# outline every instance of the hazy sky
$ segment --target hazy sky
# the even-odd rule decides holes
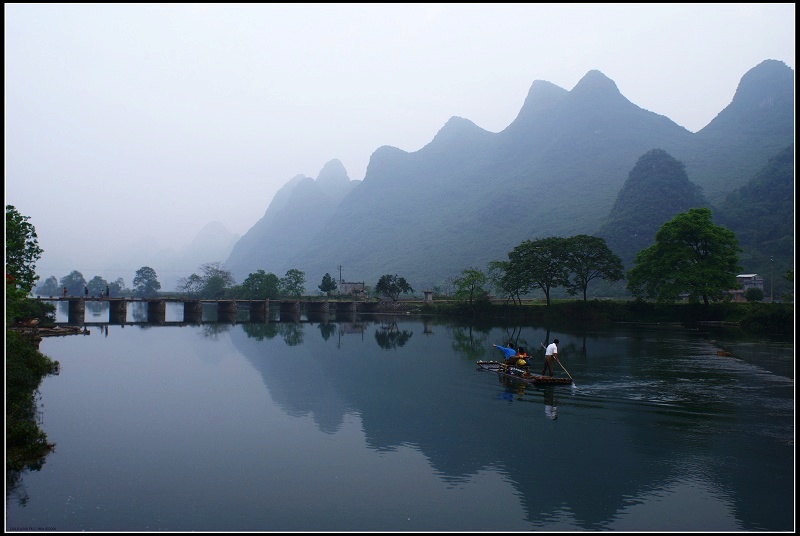
[[[534,80],[545,80],[570,91],[589,70],[599,70],[616,83],[622,94],[635,105],[668,117],[693,132],[703,128],[730,103],[742,75],[766,59],[781,60],[794,70],[795,4],[98,4],[11,4],[5,4],[5,198],[35,226],[44,255],[37,265],[38,275],[62,277],[77,268],[87,280],[102,272],[119,246],[160,235],[153,247],[184,248],[208,222],[217,221],[241,236],[261,218],[277,190],[298,173],[316,178],[325,163],[337,157],[353,179],[363,179],[372,152],[386,144],[413,153],[428,144],[450,117],[461,116],[492,132],[500,132],[515,119]],[[129,285],[139,264],[118,275]]]

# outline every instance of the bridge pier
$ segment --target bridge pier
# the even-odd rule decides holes
[[[203,308],[201,300],[189,300],[184,302],[184,322],[194,324],[199,324],[202,320],[202,314]]]
[[[147,319],[148,323],[153,323],[162,324],[166,322],[166,302],[162,300],[147,301]]]
[[[330,303],[327,301],[323,301],[317,302],[313,301],[309,301],[307,304],[307,314],[320,313],[328,313],[330,309]]]
[[[266,322],[268,319],[269,304],[269,300],[250,300],[250,322]]]
[[[336,302],[335,307],[337,313],[343,313],[347,312],[348,313],[352,312],[352,313],[356,312],[356,302],[351,301],[349,302]]]
[[[70,299],[68,303],[69,304],[68,311],[68,323],[70,324],[83,325],[85,321],[85,299]]]
[[[373,313],[378,310],[379,302],[359,302],[356,307],[357,311],[363,313]]]
[[[237,305],[235,301],[218,301],[218,321],[230,323],[235,323],[237,319]]]
[[[109,306],[109,323],[114,324],[125,324],[127,319],[127,302],[124,300],[108,300]]]
[[[293,314],[295,313],[300,314],[300,303],[297,299],[292,301],[281,301],[280,306],[280,314],[289,313]]]

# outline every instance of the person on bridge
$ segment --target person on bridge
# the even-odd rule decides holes
[[[66,297],[67,295],[67,287],[65,287],[67,286],[63,287],[63,296]]]

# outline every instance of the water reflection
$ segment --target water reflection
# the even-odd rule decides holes
[[[704,334],[674,327],[616,328],[596,332],[544,327],[471,325],[442,320],[359,316],[341,320],[330,316],[292,322],[210,323],[184,329],[156,326],[128,329],[110,325],[111,336],[75,338],[50,348],[81,359],[62,360],[70,365],[49,388],[52,397],[64,391],[49,420],[60,445],[51,475],[62,474],[66,481],[31,486],[30,493],[50,509],[27,505],[9,512],[15,523],[64,514],[55,525],[62,529],[143,529],[146,521],[163,530],[673,530],[787,530],[793,523],[793,380],[763,368],[761,361],[716,356],[716,345]],[[563,361],[580,386],[533,386],[476,368],[475,361],[492,357],[491,342],[513,339],[527,344],[559,337]],[[75,489],[74,474],[81,474],[81,513],[102,501],[110,513],[124,511],[136,496],[136,511],[124,523],[112,516],[99,525],[87,514],[64,513],[61,489]],[[126,486],[110,491],[104,480],[110,472],[137,475],[126,482],[149,482],[139,495]],[[793,360],[792,345],[782,347],[785,360]],[[169,500],[166,510],[154,499]]]

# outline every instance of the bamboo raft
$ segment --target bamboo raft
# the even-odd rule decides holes
[[[571,378],[552,377],[533,374],[523,369],[495,361],[477,361],[478,368],[495,372],[502,376],[508,377],[525,382],[529,384],[538,385],[568,385],[573,383]]]

